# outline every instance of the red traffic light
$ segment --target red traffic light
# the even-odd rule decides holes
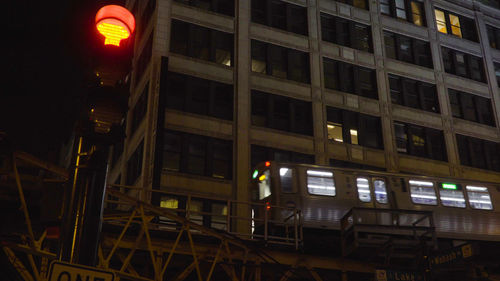
[[[105,45],[112,45],[119,46],[121,40],[129,38],[133,32],[135,28],[135,19],[133,15],[125,8],[121,6],[115,5],[108,5],[101,8],[97,13],[95,19],[96,27],[100,34],[102,34],[105,38]]]

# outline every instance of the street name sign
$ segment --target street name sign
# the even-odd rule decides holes
[[[50,266],[49,275],[48,281],[114,281],[114,273],[100,269],[92,267],[84,266],[75,264],[71,264],[59,261],[53,261]]]

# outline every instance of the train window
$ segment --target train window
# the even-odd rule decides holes
[[[435,191],[433,182],[416,180],[409,180],[411,198],[413,203],[417,204],[432,205],[437,205],[437,199]]]
[[[358,196],[360,201],[365,202],[371,202],[371,194],[369,186],[369,181],[367,178],[363,178],[359,177],[361,178],[357,178],[357,182]]]
[[[467,207],[466,206],[464,196],[461,185],[457,184],[449,183],[441,183],[441,185],[439,189],[440,197],[441,202],[443,206],[463,208]]]
[[[289,168],[282,167],[279,171],[280,175],[280,180],[282,191],[285,193],[290,193],[294,192],[293,187],[293,179],[292,181],[293,175],[293,170]]]
[[[307,185],[309,194],[320,195],[335,196],[336,194],[335,186],[333,178],[333,173],[325,171],[317,170],[307,170]]]
[[[480,209],[491,210],[493,209],[491,200],[487,187],[473,186],[468,185],[466,188],[470,206],[475,209]]]
[[[258,183],[259,187],[259,200],[261,200],[271,195],[271,185],[270,172],[271,171],[267,170],[262,173],[262,175],[258,177],[259,181]]]
[[[380,179],[377,179],[373,181],[375,196],[377,202],[382,204],[386,204],[388,203],[388,199],[387,194],[386,185],[385,181]]]

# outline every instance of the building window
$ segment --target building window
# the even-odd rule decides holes
[[[142,77],[152,57],[152,52],[153,40],[154,30],[153,30],[150,35],[141,52],[141,53],[138,58],[135,65],[135,84],[137,85],[139,81]]]
[[[357,8],[368,10],[369,8],[368,4],[366,0],[337,0],[337,2],[339,2],[353,6]]]
[[[309,194],[318,195],[335,196],[336,194],[335,185],[333,176],[332,172],[320,170],[313,170],[309,169],[307,172],[307,185]]]
[[[204,79],[182,74],[171,72],[167,72],[167,87],[162,91],[162,95],[166,95],[166,107],[168,108],[222,119],[229,120],[233,120],[233,87],[232,85]]]
[[[139,98],[136,103],[132,112],[131,125],[131,135],[134,135],[133,134],[139,126],[144,118],[146,114],[148,101],[149,91],[149,82],[148,82],[141,93]]]
[[[251,164],[253,168],[258,164],[265,161],[274,161],[286,163],[292,163],[313,164],[315,163],[315,159],[314,155],[306,154],[297,152],[289,151],[267,147],[256,145],[251,145]]]
[[[383,145],[381,133],[381,127],[380,118],[356,112],[331,107],[327,107],[327,123],[328,139],[332,141],[349,143],[378,149],[383,149]]]
[[[177,2],[192,6],[206,10],[222,14],[229,16],[234,17],[234,0],[174,0]]]
[[[491,48],[500,49],[500,29],[489,25],[486,25],[487,29],[487,33],[489,41]]]
[[[223,32],[176,20],[172,20],[170,52],[179,54],[228,66],[232,66],[234,62],[233,34]]]
[[[448,90],[453,117],[455,117],[491,126],[495,126],[493,111],[491,101],[490,99],[466,93],[451,89]]]
[[[377,99],[377,84],[374,70],[355,65],[350,64],[343,62],[334,60],[327,58],[323,58],[325,88],[341,91],[354,94],[365,97]]]
[[[482,58],[467,54],[451,49],[444,47],[441,48],[442,54],[444,67],[446,72],[452,74],[471,79],[477,81],[481,82],[485,82],[484,68]]]
[[[439,113],[439,104],[435,85],[392,74],[389,74],[389,83],[392,103],[406,106],[427,111]]]
[[[251,0],[252,18],[252,22],[253,22],[284,30],[299,34],[306,35],[308,34],[307,23],[307,9],[308,8],[277,0]]]
[[[173,171],[211,177],[225,179],[232,179],[232,141],[231,141],[179,132],[178,131],[166,130],[164,134],[163,159],[163,169],[169,171]]]
[[[295,50],[255,40],[252,40],[251,44],[252,66],[252,71],[255,72],[271,75],[275,77],[291,80],[304,83],[310,83],[309,60],[309,54],[305,52]]]
[[[473,41],[478,42],[476,28],[474,20],[469,18],[454,14],[444,10],[439,9],[435,9],[435,16],[437,28],[439,32],[446,34],[451,34],[461,38],[467,39]]]
[[[460,135],[457,134],[457,143],[461,165],[500,172],[500,144],[495,142],[488,141],[476,138]]]
[[[126,182],[127,185],[134,185],[141,174],[142,173],[142,169],[144,141],[141,141],[141,142],[137,147],[130,157],[127,163],[127,167]]]
[[[381,13],[389,16],[410,22],[420,26],[425,26],[425,17],[423,5],[423,2],[414,0],[380,0],[380,9]]]
[[[371,28],[369,26],[352,21],[337,17],[322,13],[321,14],[321,22],[322,40],[325,41],[341,45],[368,52],[372,52]]]
[[[428,158],[436,160],[445,161],[447,157],[444,139],[443,132],[438,130],[400,122],[394,122],[394,127],[396,138],[397,152],[408,154],[414,156]]]
[[[424,41],[394,33],[386,31],[384,31],[384,41],[386,57],[422,66],[430,68],[433,68],[431,53],[429,43]]]
[[[500,63],[494,62],[493,61],[494,66],[495,74],[497,82],[498,87],[500,87]]]
[[[252,90],[252,125],[260,126],[301,134],[312,135],[312,109],[310,102],[303,101],[281,96],[266,93],[255,90]]]

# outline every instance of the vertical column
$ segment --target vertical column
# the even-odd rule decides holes
[[[379,10],[378,1],[369,1],[372,31],[373,50],[375,61],[376,69],[377,85],[379,97],[379,103],[381,123],[385,154],[386,167],[388,171],[398,171],[398,165],[397,161],[398,157],[395,146],[392,115],[392,111],[390,93],[388,84],[387,73],[385,69],[384,44],[383,37],[383,28],[380,22],[378,8]]]
[[[314,138],[315,162],[318,164],[328,165],[328,161],[327,146],[328,146],[325,115],[324,110],[325,110],[323,93],[322,88],[322,81],[323,79],[321,63],[322,64],[320,38],[320,13],[318,7],[317,0],[309,0],[307,2],[309,39],[310,53],[311,98],[312,102],[312,113]]]
[[[429,33],[429,39],[433,62],[436,84],[436,90],[440,106],[441,117],[443,126],[443,133],[450,170],[450,175],[455,176],[459,176],[461,172],[460,171],[459,160],[457,154],[457,148],[455,134],[453,128],[453,121],[446,84],[444,80],[445,71],[442,62],[442,58],[441,47],[439,41],[439,35],[436,26],[433,4],[429,1],[428,1],[424,3],[428,29]]]
[[[478,31],[478,35],[483,55],[483,61],[485,64],[485,75],[488,85],[491,96],[491,100],[494,113],[496,117],[495,124],[497,124],[497,128],[500,134],[500,128],[499,124],[500,118],[500,91],[497,84],[493,60],[491,52],[491,48],[489,44],[489,39],[487,33],[487,29],[486,25],[484,21],[483,13],[480,11],[476,11],[475,14],[476,22]]]
[[[236,116],[233,129],[234,139],[236,143],[233,164],[236,168],[236,174],[234,182],[234,193],[237,200],[246,202],[250,201],[249,195],[250,165],[250,136],[249,132],[250,128],[250,65],[250,50],[251,42],[249,33],[250,15],[250,1],[246,0],[236,0],[235,27],[235,53],[236,60],[235,65],[234,78],[235,100]],[[237,210],[237,216],[250,217],[250,213],[249,206],[239,204]],[[250,227],[249,223],[246,224],[242,223],[237,225],[237,232],[244,232],[249,231]]]

